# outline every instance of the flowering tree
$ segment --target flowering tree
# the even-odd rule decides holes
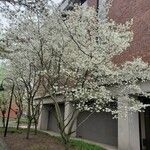
[[[5,34],[3,30],[2,26],[0,26],[1,33],[0,34],[0,57],[3,58],[7,58],[7,56],[10,52],[11,51],[7,51],[5,48],[6,44],[7,46],[6,38],[4,41],[5,36],[4,38]]]
[[[7,50],[14,50],[10,58],[13,71],[18,78],[22,80],[26,89],[28,104],[28,114],[29,124],[28,129],[30,129],[31,122],[34,117],[36,110],[34,106],[34,99],[41,85],[44,89],[43,95],[47,93],[54,104],[56,114],[56,118],[62,139],[67,150],[70,138],[70,137],[74,131],[72,130],[75,120],[78,116],[79,112],[84,111],[90,111],[91,113],[103,111],[112,113],[115,117],[124,110],[123,114],[127,114],[130,111],[139,111],[147,106],[136,100],[133,95],[137,95],[141,94],[148,96],[140,87],[139,81],[149,80],[149,65],[145,63],[140,59],[137,59],[132,62],[127,62],[121,66],[116,66],[112,61],[113,57],[126,50],[133,38],[133,34],[131,30],[132,21],[122,24],[118,24],[109,19],[104,20],[100,20],[97,14],[93,8],[77,6],[76,5],[73,11],[67,11],[62,14],[60,11],[56,11],[52,12],[53,9],[45,7],[41,12],[41,8],[35,9],[38,11],[32,11],[28,10],[18,11],[14,10],[7,14],[11,17],[11,28],[8,29],[6,35],[8,43]],[[64,117],[61,113],[58,96],[61,96],[61,101],[65,102],[65,107],[71,103],[75,110]],[[126,98],[126,101],[119,102],[119,108],[111,104],[118,102],[118,98],[123,96]],[[113,88],[119,88],[119,92],[114,92]]]
[[[20,53],[20,57],[18,52],[16,57],[16,52],[14,56],[12,53],[11,60],[12,70],[15,75],[16,76],[18,81],[22,83],[23,87],[25,90],[26,94],[25,94],[27,106],[27,114],[28,124],[27,137],[28,140],[30,131],[31,123],[36,120],[34,120],[34,119],[37,114],[37,109],[38,107],[36,103],[35,105],[34,98],[35,96],[38,91],[39,87],[40,87],[41,77],[40,73],[38,71],[34,65],[34,64],[32,61],[33,57],[29,56],[26,52],[26,56],[25,57],[25,53]],[[24,98],[22,97],[24,93],[20,92],[18,93],[21,99]],[[36,124],[35,124],[36,126],[38,125]],[[19,60],[18,58],[19,55]]]

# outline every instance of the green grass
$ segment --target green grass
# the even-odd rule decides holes
[[[27,125],[28,123],[28,122],[27,118],[23,117],[25,118],[22,117],[20,121],[20,125],[21,124]],[[31,125],[34,125],[34,121],[33,122],[32,120]]]
[[[17,133],[21,134],[22,133],[26,133],[27,132],[27,128],[19,128],[19,130],[18,130],[14,127],[9,127],[7,131],[7,133]],[[37,131],[37,133],[42,134],[44,134],[50,136],[50,135],[46,133],[41,131]],[[1,127],[0,128],[0,133],[3,133],[5,129]],[[34,129],[32,127],[30,130],[31,133],[34,133]],[[38,135],[37,134],[37,136],[38,136]]]
[[[89,144],[85,142],[77,140],[71,140],[71,146],[70,150],[104,150],[104,149],[100,147],[95,145]],[[42,145],[34,145],[34,146],[29,149],[32,150],[48,150],[48,148],[46,146]]]
[[[82,140],[72,139],[71,138],[70,143],[71,150],[105,150],[105,149],[97,145],[91,144],[84,141]],[[61,137],[60,136],[58,137],[52,136],[54,137],[60,142],[62,143]]]
[[[26,131],[25,129],[21,129],[17,130],[16,128],[10,127],[12,128],[9,127],[7,131],[9,133],[20,133],[20,134]],[[4,132],[5,128],[0,128],[0,132]]]
[[[27,124],[28,122],[27,118],[26,117],[22,117],[20,120],[20,124]]]
[[[71,146],[76,150],[106,150],[104,149],[99,146],[92,144],[87,143],[81,140],[71,140]]]

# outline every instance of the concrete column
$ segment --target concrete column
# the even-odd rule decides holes
[[[82,5],[86,7],[88,6],[87,1],[85,1]]]
[[[71,119],[71,123],[74,119],[74,124],[72,128],[72,131],[76,131],[76,129],[77,119],[73,117],[72,119],[72,116],[75,110],[74,111],[74,107],[73,107],[71,102],[66,102],[65,104],[65,108],[64,115],[65,125],[68,124],[68,123]],[[68,132],[68,130],[70,126],[69,127],[70,124],[66,127],[65,132]],[[76,132],[72,134],[72,137],[76,137]]]
[[[41,113],[39,119],[38,125],[38,129],[43,130],[47,130],[48,122],[49,112],[46,106],[47,105],[41,105]]]
[[[107,14],[107,7],[106,9],[107,5],[106,2],[107,4],[107,0],[99,0],[99,14],[98,14],[100,19],[102,20],[106,20]]]
[[[119,117],[118,120],[118,150],[140,150],[140,143],[139,126],[139,119],[138,112],[132,112],[134,113],[128,112],[126,118],[123,118]],[[120,102],[124,100],[124,102],[122,102],[127,104],[126,99],[122,97],[122,98],[119,99],[118,108],[121,109],[119,108]],[[123,113],[123,110],[122,111]]]

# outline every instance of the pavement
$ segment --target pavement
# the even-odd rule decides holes
[[[87,140],[86,139],[76,138],[73,137],[72,139],[79,140],[83,141],[87,143],[97,145],[107,150],[118,150],[117,147],[108,145],[107,144],[99,143]],[[51,131],[49,131],[45,130],[47,131],[43,130],[39,130],[39,131],[49,134],[49,135],[59,137],[60,135],[61,134]]]

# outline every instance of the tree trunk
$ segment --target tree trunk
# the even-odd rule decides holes
[[[69,150],[70,147],[68,142],[66,143],[65,144],[65,150]]]
[[[30,139],[29,138],[31,126],[31,122],[33,121],[29,120],[28,123],[27,132],[26,139]]]
[[[5,128],[5,114],[6,113],[2,112],[2,116],[3,128]]]
[[[31,125],[32,120],[31,117],[30,105],[31,101],[29,97],[28,99],[28,112],[27,116],[28,120],[27,132],[26,139],[29,139],[29,137]]]
[[[19,130],[20,120],[22,115],[20,114],[17,119],[18,119],[17,122],[17,128],[15,129]]]
[[[36,118],[34,122],[35,123],[35,127],[34,132],[36,136],[37,134],[37,123],[38,125]]]
[[[69,136],[64,133],[61,134],[62,138],[64,144],[65,150],[69,150],[70,148],[70,140]]]

